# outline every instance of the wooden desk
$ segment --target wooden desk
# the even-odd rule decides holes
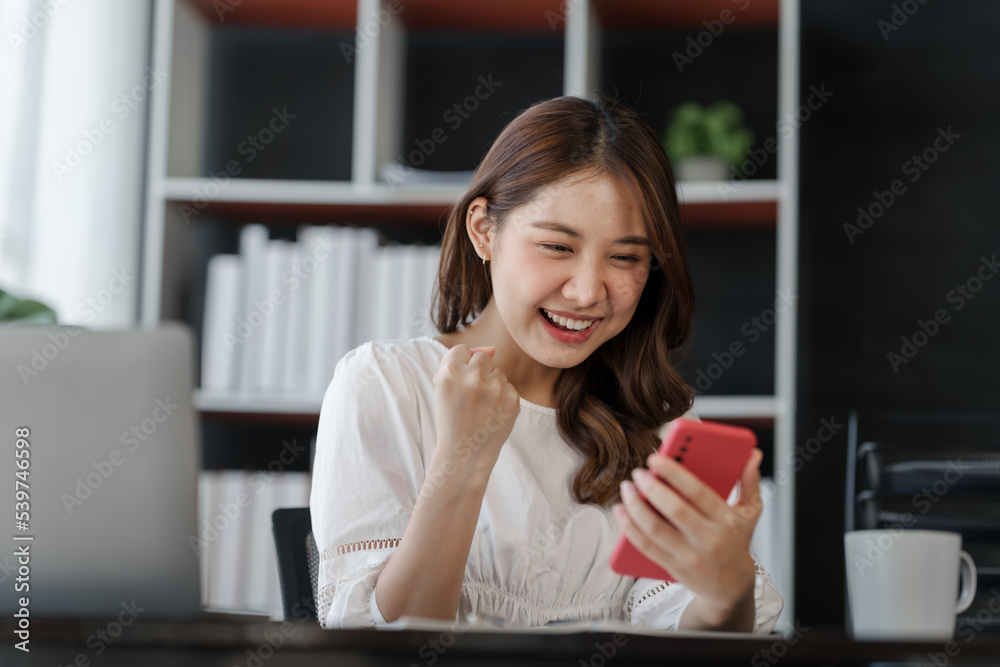
[[[468,630],[452,632],[373,630],[324,630],[312,623],[162,622],[138,619],[129,627],[115,626],[116,621],[31,619],[30,655],[14,648],[14,624],[5,618],[0,624],[0,666],[12,667],[21,665],[95,667],[157,667],[164,664],[188,667],[373,666],[390,665],[427,667],[460,664],[495,665],[563,665],[575,667],[609,667],[620,665],[746,665],[764,667],[775,665],[852,665],[873,662],[907,662],[940,666],[958,663],[996,664],[1000,659],[1000,636],[981,634],[966,642],[958,637],[951,648],[941,643],[851,642],[840,629],[803,629],[798,637],[725,636],[706,633],[695,636],[661,637],[604,633],[547,634],[529,632],[512,634]]]

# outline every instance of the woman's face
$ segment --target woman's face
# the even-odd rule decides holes
[[[526,354],[548,367],[566,368],[578,365],[602,344],[622,331],[632,318],[649,275],[652,254],[646,240],[646,232],[637,208],[633,205],[626,184],[590,171],[571,175],[542,190],[533,201],[511,212],[497,248],[494,241],[490,270],[497,309],[511,337]],[[591,322],[582,332],[567,332],[543,311]]]

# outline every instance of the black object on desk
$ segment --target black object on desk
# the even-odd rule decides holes
[[[7,666],[30,665],[100,667],[179,665],[186,667],[245,667],[380,665],[420,666],[466,664],[493,665],[554,665],[602,667],[616,665],[747,665],[761,667],[772,665],[850,665],[874,662],[907,662],[919,664],[993,664],[1000,653],[1000,636],[986,635],[967,643],[853,642],[840,629],[798,628],[794,635],[739,635],[728,633],[693,633],[659,636],[598,632],[555,634],[535,632],[489,632],[457,627],[455,631],[389,630],[380,629],[324,630],[314,623],[272,622],[163,622],[136,620],[131,626],[114,628],[115,621],[32,619],[30,655],[14,649],[13,631],[16,625],[7,619],[0,622],[0,664]]]
[[[845,531],[869,529],[921,529],[957,532],[963,536],[963,547],[976,561],[978,573],[976,598],[968,609],[957,617],[957,637],[975,636],[982,632],[1000,632],[1000,414],[944,414],[866,411],[853,410],[849,418],[845,521]]]
[[[315,600],[318,576],[319,558],[318,552],[312,533],[310,507],[277,508],[272,514],[272,527],[275,540],[277,565],[285,619],[317,621],[317,609]]]

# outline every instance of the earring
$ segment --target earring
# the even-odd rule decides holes
[[[483,265],[485,268],[485,264],[486,260],[485,255],[482,256],[483,261]],[[483,244],[481,243],[480,242],[479,247],[483,247]]]

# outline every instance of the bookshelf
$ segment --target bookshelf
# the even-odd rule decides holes
[[[381,169],[430,133],[459,90],[468,93],[476,86],[472,71],[491,72],[507,87],[489,99],[420,166],[429,170],[471,170],[504,124],[535,100],[562,94],[619,93],[661,131],[671,94],[723,98],[727,84],[740,96],[759,141],[776,135],[777,119],[793,117],[798,106],[798,0],[659,2],[655,0],[519,0],[473,3],[450,0],[241,0],[155,0],[153,66],[171,72],[170,83],[151,92],[140,313],[144,327],[168,319],[185,319],[198,328],[198,281],[216,236],[234,238],[245,223],[263,223],[276,235],[291,239],[298,224],[361,225],[432,237],[463,186],[452,184],[413,187],[385,182]],[[679,183],[682,211],[693,249],[712,258],[712,244],[730,236],[765,248],[748,284],[765,305],[778,292],[797,293],[797,135],[785,136],[761,172],[739,183]],[[778,313],[755,352],[756,360],[740,372],[763,378],[744,392],[699,394],[694,409],[704,418],[749,425],[766,435],[770,468],[786,480],[776,497],[781,569],[772,573],[786,603],[782,624],[794,618],[794,451],[796,308],[794,302]],[[199,389],[193,399],[206,418],[232,422],[309,425],[317,421],[321,396],[298,393],[255,394]],[[712,294],[699,296],[698,311],[709,314],[694,335],[712,341],[739,340],[739,323],[759,309],[718,303],[713,317]],[[737,16],[682,76],[668,54],[728,10]],[[298,116],[248,162],[239,147],[285,108]],[[733,49],[757,52],[763,43],[764,62],[732,56]],[[701,351],[701,363],[711,358],[712,346]],[[694,264],[696,291],[701,282]]]

